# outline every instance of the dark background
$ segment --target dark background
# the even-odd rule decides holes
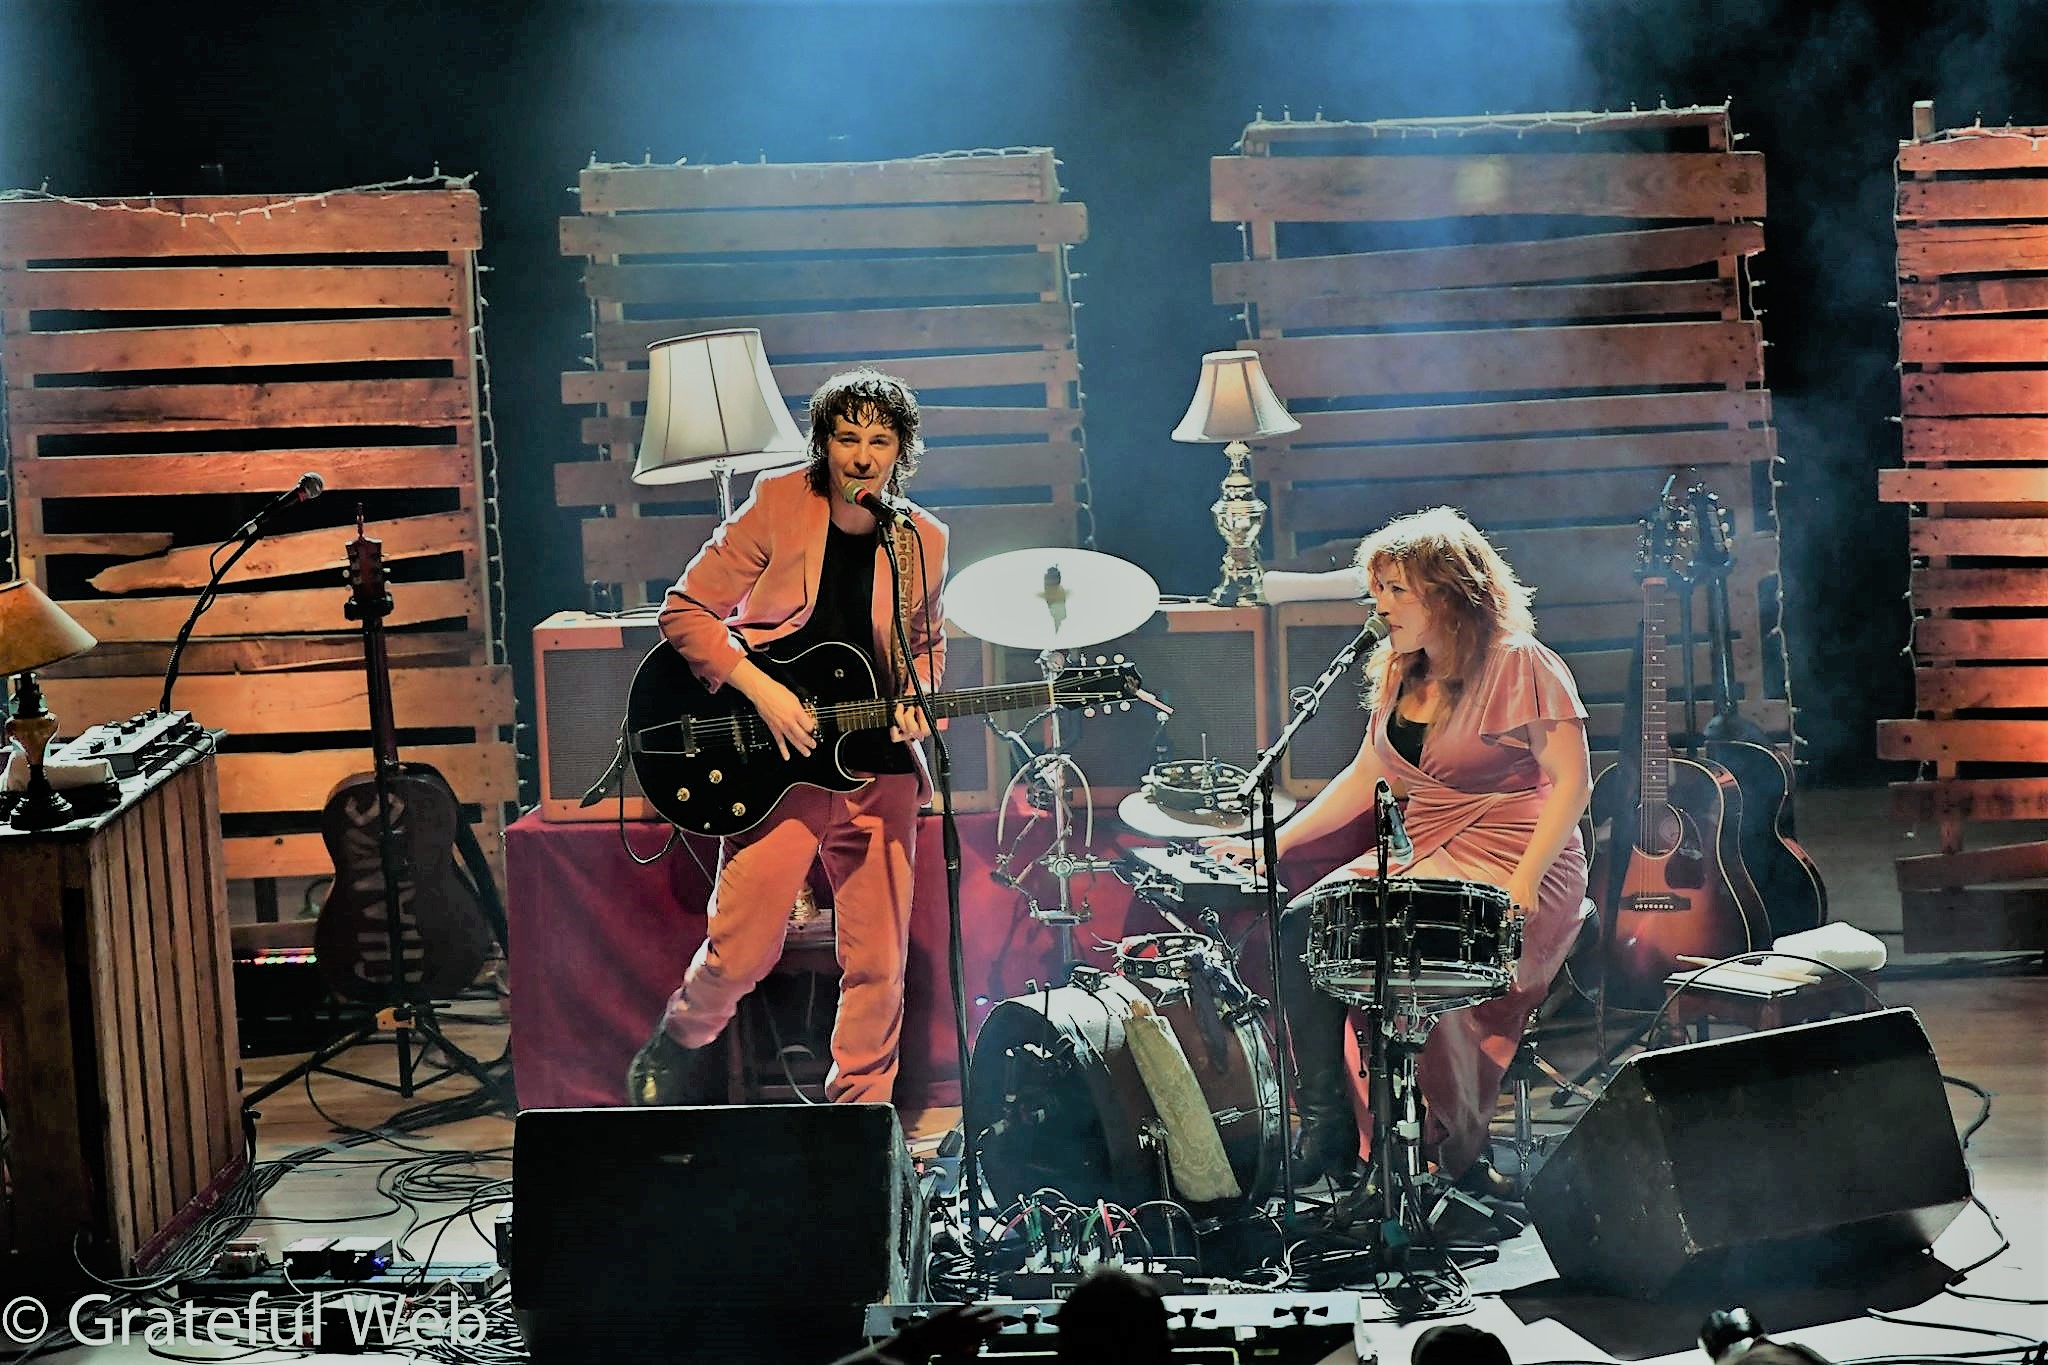
[[[1168,591],[1200,592],[1214,580],[1217,543],[1206,512],[1220,460],[1192,469],[1167,434],[1185,407],[1201,352],[1238,341],[1240,327],[1210,300],[1209,264],[1241,254],[1235,225],[1208,222],[1208,167],[1257,112],[1349,119],[1732,102],[1740,148],[1768,155],[1767,253],[1756,262],[1780,432],[1788,636],[1812,782],[1862,782],[1884,775],[1871,753],[1874,720],[1909,713],[1904,510],[1876,503],[1876,469],[1899,462],[1891,205],[1893,158],[1915,99],[1935,99],[1939,125],[2042,121],[2035,77],[2048,46],[2048,6],[1659,1],[1655,3],[1150,3],[1077,0],[826,3],[531,3],[127,4],[0,0],[0,183],[74,195],[309,192],[442,171],[474,175],[485,208],[486,320],[503,475],[510,656],[529,695],[529,627],[552,610],[583,605],[574,518],[552,508],[550,465],[581,453],[558,375],[582,364],[588,318],[577,262],[558,254],[556,220],[577,209],[570,187],[587,160],[843,160],[1030,144],[1055,148],[1067,197],[1087,203],[1091,236],[1073,255],[1100,548],[1144,564]]]

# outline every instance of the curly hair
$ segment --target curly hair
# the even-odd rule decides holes
[[[919,432],[921,414],[917,399],[904,381],[866,366],[831,376],[818,387],[809,401],[809,464],[806,472],[809,488],[823,496],[830,493],[826,453],[837,419],[844,418],[851,422],[878,421],[888,424],[898,436],[901,449],[886,490],[900,494],[902,483],[914,474],[924,448]]]
[[[1362,581],[1369,583],[1388,567],[1398,568],[1449,640],[1448,659],[1434,661],[1438,679],[1446,685],[1453,707],[1462,697],[1466,681],[1477,676],[1493,643],[1505,635],[1534,632],[1528,604],[1533,593],[1478,529],[1457,509],[1442,505],[1393,520],[1360,543],[1355,562]],[[1433,664],[1426,654],[1399,654],[1382,640],[1367,659],[1365,705],[1374,707],[1381,698],[1397,698],[1407,678],[1428,676]]]

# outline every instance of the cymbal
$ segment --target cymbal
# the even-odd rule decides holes
[[[1207,809],[1185,810],[1164,808],[1141,791],[1127,796],[1119,803],[1118,814],[1121,821],[1134,832],[1152,838],[1179,839],[1242,835],[1251,828],[1252,820],[1249,813],[1229,813]],[[1275,818],[1282,821],[1294,811],[1298,802],[1283,793],[1276,793],[1274,799]]]
[[[1085,648],[1126,635],[1146,622],[1158,608],[1159,592],[1155,581],[1143,569],[1114,556],[1080,549],[1032,548],[1003,553],[979,561],[952,575],[943,595],[949,620],[968,635],[1004,647],[1034,650]]]

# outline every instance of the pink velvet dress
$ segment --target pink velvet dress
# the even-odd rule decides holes
[[[1502,637],[1489,652],[1482,672],[1453,711],[1429,726],[1417,765],[1402,757],[1387,738],[1387,706],[1374,709],[1367,736],[1402,804],[1414,856],[1392,864],[1389,874],[1458,879],[1505,887],[1531,840],[1550,785],[1529,750],[1526,728],[1536,721],[1584,721],[1586,712],[1568,668],[1556,654],[1529,635]],[[1424,1140],[1445,1172],[1460,1174],[1484,1151],[1503,1075],[1535,1008],[1540,1004],[1576,937],[1588,881],[1583,841],[1576,828],[1540,883],[1539,903],[1525,920],[1523,947],[1510,991],[1492,1000],[1438,1016],[1418,1062],[1418,1079],[1427,1112]],[[1366,1082],[1358,1074],[1355,1032],[1346,1037],[1364,1148],[1370,1146]],[[1318,883],[1376,875],[1376,858],[1371,849]]]

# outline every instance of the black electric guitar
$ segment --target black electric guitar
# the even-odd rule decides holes
[[[1598,777],[1590,799],[1594,829],[1609,828],[1589,868],[1589,888],[1611,932],[1606,975],[1607,1002],[1626,1008],[1652,1009],[1664,1000],[1663,980],[1691,955],[1718,959],[1769,944],[1770,932],[1760,898],[1740,857],[1741,790],[1727,770],[1711,760],[1677,758],[1670,751],[1667,711],[1668,650],[1665,617],[1672,565],[1686,562],[1679,542],[1686,533],[1684,509],[1666,500],[1644,527],[1639,552],[1643,602],[1641,716],[1637,762],[1613,764]]]
[[[1793,768],[1761,728],[1739,713],[1732,651],[1728,583],[1734,560],[1726,510],[1711,490],[1697,485],[1687,494],[1698,536],[1692,577],[1706,584],[1713,657],[1714,714],[1703,729],[1706,756],[1731,772],[1742,791],[1741,842],[1744,862],[1760,894],[1775,935],[1816,928],[1827,920],[1827,895],[1817,867],[1795,838],[1792,804]]]
[[[639,664],[629,692],[626,723],[628,752],[634,775],[647,800],[663,817],[687,832],[723,837],[743,832],[757,824],[789,789],[802,784],[833,791],[852,791],[869,780],[853,773],[889,769],[895,701],[884,698],[867,655],[849,645],[827,642],[779,658],[772,643],[752,661],[803,699],[818,719],[820,743],[809,756],[781,757],[765,722],[747,699],[731,686],[710,693],[672,646],[659,644]],[[1140,693],[1141,680],[1130,664],[1106,663],[1099,666],[1070,668],[1049,681],[983,687],[929,696],[932,715],[938,719],[1052,705],[1074,708],[1125,706]]]

